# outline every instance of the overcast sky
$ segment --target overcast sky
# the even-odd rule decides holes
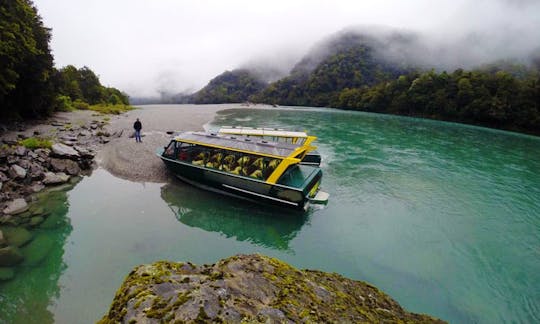
[[[456,41],[476,33],[480,46],[475,49],[479,56],[492,54],[494,58],[525,53],[540,47],[540,0],[353,0],[349,1],[285,0],[260,1],[254,0],[207,0],[33,0],[46,26],[52,28],[51,46],[57,68],[70,64],[78,67],[87,66],[99,75],[103,85],[116,87],[132,96],[155,95],[159,89],[173,92],[194,91],[205,85],[210,79],[226,70],[230,70],[252,61],[280,62],[281,67],[288,69],[318,41],[345,28],[360,25],[379,25],[427,34],[440,41]]]

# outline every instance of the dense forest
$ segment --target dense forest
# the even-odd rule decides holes
[[[465,123],[540,135],[540,87],[539,60],[533,60],[531,65],[516,64],[510,61],[498,62],[470,70],[457,69],[451,73],[418,67],[408,62],[405,56],[389,58],[385,53],[393,41],[404,43],[408,38],[396,37],[382,42],[370,37],[348,33],[324,43],[306,56],[292,69],[289,76],[264,86],[246,87],[246,82],[230,77],[230,71],[212,80],[209,85],[195,95],[195,103],[214,103],[247,101],[280,105],[330,107],[363,111],[421,117]],[[227,97],[231,89],[242,94]],[[249,75],[249,71],[243,71],[244,75]]]
[[[12,120],[43,117],[57,110],[67,110],[75,108],[87,108],[91,105],[104,104],[128,104],[128,97],[115,88],[107,88],[101,85],[97,76],[87,67],[80,69],[70,66],[57,70],[53,64],[53,58],[49,46],[51,35],[51,30],[45,27],[32,1],[27,0],[0,1],[0,117],[4,120]]]
[[[540,80],[537,73],[521,78],[504,71],[488,72],[480,70],[466,71],[459,69],[449,74],[445,72],[437,73],[433,71],[403,75],[394,80],[377,84],[371,87],[345,88],[329,103],[330,106],[364,111],[413,116],[466,123],[535,134],[540,134]]]

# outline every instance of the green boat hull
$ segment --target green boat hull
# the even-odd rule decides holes
[[[292,186],[281,184],[270,184],[260,180],[228,173],[222,171],[168,158],[163,156],[161,151],[157,153],[170,171],[180,179],[195,186],[208,190],[260,203],[302,210],[306,210],[309,203],[308,196],[311,190],[320,180],[322,176],[322,172],[319,168],[306,166],[302,166],[302,171],[304,179],[303,183],[298,183],[298,181]]]

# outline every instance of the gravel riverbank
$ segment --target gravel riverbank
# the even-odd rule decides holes
[[[155,152],[158,147],[166,145],[171,136],[167,132],[185,131],[189,130],[193,131],[202,130],[204,125],[212,120],[217,111],[230,108],[238,108],[239,105],[149,105],[129,112],[111,120],[108,126],[113,133],[122,133],[122,136],[113,139],[100,150],[96,158],[97,164],[116,176],[132,181],[143,182],[167,182],[166,170],[162,161],[156,157]],[[137,117],[142,123],[142,143],[138,143],[132,138],[133,124]]]

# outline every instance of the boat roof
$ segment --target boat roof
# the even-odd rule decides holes
[[[256,140],[243,136],[235,136],[201,132],[184,132],[175,136],[174,140],[189,143],[207,146],[257,154],[281,158],[285,158],[290,156],[294,153],[302,151],[303,145],[279,142],[275,142],[260,140]]]
[[[249,136],[265,136],[286,137],[307,138],[308,136],[306,132],[296,131],[288,131],[283,129],[273,128],[257,128],[245,127],[227,126],[223,126],[219,131],[219,133],[226,134],[235,134]]]

